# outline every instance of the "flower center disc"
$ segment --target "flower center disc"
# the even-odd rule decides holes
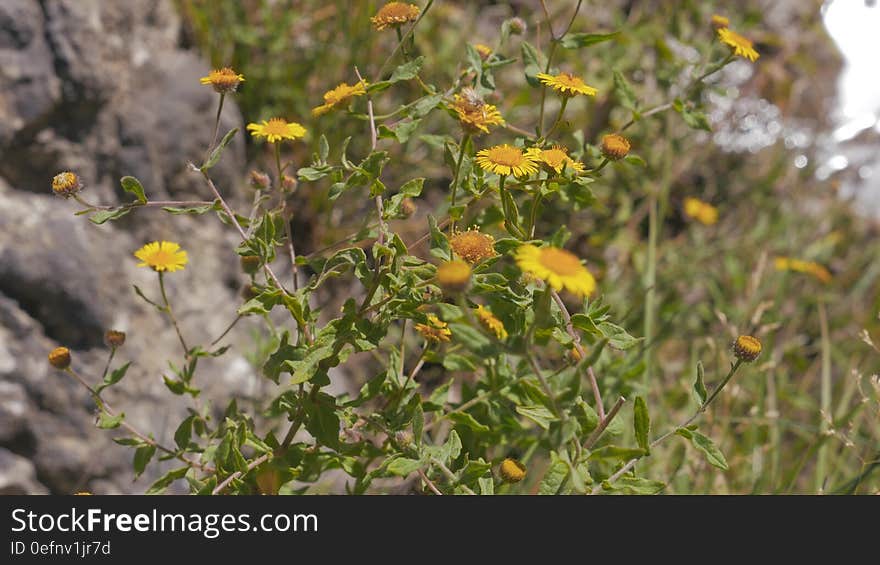
[[[496,148],[491,154],[490,158],[494,163],[510,167],[515,167],[521,165],[523,160],[521,150],[511,147],[504,147],[502,148]]]

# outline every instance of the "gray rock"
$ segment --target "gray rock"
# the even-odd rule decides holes
[[[31,494],[47,494],[47,488],[38,482],[35,475],[35,466],[27,459],[17,455],[6,449],[0,447],[0,495]]]

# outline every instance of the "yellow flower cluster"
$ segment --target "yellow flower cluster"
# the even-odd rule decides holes
[[[691,197],[684,199],[684,211],[685,215],[694,219],[705,225],[714,225],[718,220],[718,212],[717,208],[701,200]]]

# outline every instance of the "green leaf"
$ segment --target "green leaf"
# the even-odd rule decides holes
[[[478,484],[481,495],[494,495],[494,481],[491,477],[487,477],[478,479]]]
[[[638,100],[631,86],[623,74],[615,70],[613,74],[614,90],[618,99],[623,106],[636,112],[638,108]]]
[[[184,466],[168,472],[155,482],[146,490],[145,494],[150,495],[162,493],[168,486],[176,480],[183,478],[189,470],[190,466]]]
[[[622,461],[627,461],[631,459],[642,457],[645,453],[643,449],[639,448],[627,448],[614,445],[606,445],[591,452],[589,456],[590,459],[616,459]]]
[[[556,421],[557,419],[549,409],[542,405],[533,405],[529,406],[517,406],[515,409],[517,413],[533,421],[545,430],[549,429],[550,423]]]
[[[714,466],[722,470],[728,470],[729,467],[725,457],[718,447],[714,443],[710,438],[695,430],[691,430],[686,428],[678,428],[676,431],[677,434],[689,440],[695,448],[704,453],[709,463]]]
[[[562,39],[561,44],[564,48],[571,49],[577,49],[614,39],[621,32],[613,32],[615,33],[603,34],[575,33],[568,34]]]
[[[108,412],[102,411],[99,416],[97,426],[102,429],[114,429],[120,426],[125,416],[123,412],[115,416],[111,416]]]
[[[650,454],[649,440],[650,426],[650,420],[646,402],[642,396],[638,396],[635,400],[633,421],[636,440],[640,448],[644,451],[646,455]]]
[[[629,334],[626,330],[619,326],[610,322],[604,321],[597,325],[600,332],[609,340],[609,344],[616,349],[625,350],[631,348],[640,342],[642,338],[636,338]]]
[[[130,176],[124,176],[119,180],[124,191],[133,194],[141,204],[145,204],[147,201],[143,187],[137,178]]]
[[[425,56],[420,56],[415,59],[399,66],[394,70],[391,76],[388,80],[389,83],[394,83],[415,78],[418,74],[424,62]]]
[[[602,485],[603,489],[609,492],[616,492],[624,494],[651,495],[661,492],[667,485],[660,481],[652,480],[638,477],[626,476],[622,476],[613,483],[603,482]]]
[[[575,398],[575,407],[573,411],[573,414],[580,424],[582,433],[590,433],[598,427],[599,421],[599,417],[595,410],[580,397]]]
[[[570,466],[558,456],[556,452],[551,452],[551,463],[544,475],[544,477],[539,485],[538,494],[545,495],[556,495],[570,471]]]
[[[524,40],[521,45],[522,56],[525,67],[524,71],[526,80],[531,86],[540,87],[541,83],[536,77],[537,74],[543,72],[546,64],[546,59],[540,54],[536,48]]]
[[[431,248],[431,254],[444,259],[450,257],[450,250],[448,240],[446,236],[438,227],[437,221],[433,216],[429,215],[428,218],[430,234]]]
[[[457,412],[447,415],[448,419],[458,424],[460,424],[470,428],[477,432],[489,432],[491,428],[477,421],[473,416],[466,412]]]
[[[183,207],[174,207],[168,206],[162,207],[163,210],[174,215],[183,215],[187,214],[192,215],[200,215],[218,208],[219,202],[215,203],[197,206]]]
[[[89,217],[90,221],[97,225],[100,225],[108,221],[118,219],[128,214],[131,209],[126,207],[121,208],[117,208],[109,210],[101,210],[96,212]]]
[[[386,471],[392,474],[405,477],[411,473],[416,471],[422,467],[423,463],[417,459],[411,459],[402,457],[398,457],[391,461],[386,468]]]
[[[193,423],[196,415],[192,414],[183,420],[174,433],[174,440],[177,446],[181,449],[185,449],[189,444],[191,438]]]
[[[453,429],[450,433],[449,437],[446,442],[438,451],[439,459],[445,464],[447,464],[458,457],[461,453],[462,445],[460,438],[457,432]]]
[[[701,361],[698,361],[697,366],[697,374],[696,379],[693,385],[693,390],[698,400],[698,402],[701,407],[705,404],[708,394],[704,381],[704,369]]]
[[[109,375],[105,376],[104,381],[95,389],[97,393],[99,393],[106,388],[119,382],[125,375],[132,362],[128,362],[110,373]]]
[[[706,116],[701,110],[692,107],[679,99],[676,99],[673,104],[673,108],[681,115],[685,123],[690,127],[694,129],[698,129],[712,132],[711,127]]]
[[[217,146],[215,147],[206,161],[200,168],[201,171],[206,171],[214,166],[219,160],[225,147],[229,144],[234,136],[237,132],[239,128],[235,127],[228,131]]]
[[[156,447],[153,445],[146,445],[135,450],[133,461],[133,465],[135,473],[135,478],[139,477],[144,471],[146,467],[156,452]]]
[[[317,397],[315,402],[307,404],[307,410],[308,418],[305,427],[318,441],[327,446],[331,447],[335,447],[339,445],[339,440],[340,420],[336,413],[335,398],[321,392]]]
[[[449,371],[473,371],[477,368],[472,361],[466,357],[458,354],[450,353],[443,356],[443,367]]]

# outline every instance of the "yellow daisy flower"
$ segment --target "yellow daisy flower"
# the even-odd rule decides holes
[[[265,120],[261,123],[251,123],[247,125],[247,130],[252,132],[252,135],[256,138],[262,137],[267,139],[268,142],[273,143],[279,142],[285,140],[293,140],[304,137],[306,130],[300,124],[293,122],[288,123],[284,118],[273,118],[267,121]]]
[[[735,55],[740,56],[752,62],[756,61],[759,57],[759,53],[754,49],[752,41],[733,31],[725,27],[717,29],[717,33],[720,41],[732,48]]]
[[[362,96],[366,94],[367,81],[363,80],[353,85],[349,85],[343,82],[323,95],[324,104],[313,109],[312,114],[317,117],[324,114],[335,108],[343,105],[356,96]]]
[[[567,153],[567,149],[561,146],[556,145],[549,149],[531,148],[529,150],[535,157],[549,169],[553,171],[557,174],[562,174],[563,170],[567,167],[577,172],[582,172],[585,168],[583,164],[570,158]]]
[[[740,335],[735,341],[733,347],[735,357],[745,362],[753,362],[760,354],[763,348],[760,340],[753,336],[747,335]]]
[[[482,305],[478,305],[474,312],[478,320],[485,330],[494,334],[499,340],[503,340],[508,337],[508,333],[502,322],[489,310]]]
[[[729,27],[729,18],[717,14],[713,14],[711,18],[711,26],[716,30]]]
[[[585,84],[581,78],[566,72],[563,72],[556,75],[552,75],[544,73],[540,73],[536,75],[541,83],[552,88],[563,96],[567,96],[571,97],[579,94],[581,95],[594,96],[599,92],[595,88]]]
[[[75,173],[68,171],[64,171],[54,176],[51,184],[53,192],[57,195],[67,197],[71,197],[80,191],[83,186],[81,181]]]
[[[684,199],[684,212],[686,216],[693,218],[705,225],[714,225],[718,220],[718,212],[717,208],[707,203],[696,198],[689,197]]]
[[[827,284],[831,282],[833,276],[828,269],[818,263],[811,261],[806,261],[798,259],[780,256],[774,259],[774,263],[776,270],[783,271],[791,271],[803,273],[811,275],[823,283]]]
[[[491,235],[485,234],[476,229],[471,229],[464,232],[457,232],[449,238],[449,244],[455,254],[469,263],[474,264],[497,255],[494,246],[495,240]]]
[[[204,85],[211,85],[215,92],[222,94],[230,93],[235,91],[240,83],[245,81],[244,76],[235,72],[232,68],[226,67],[225,68],[212,70],[207,76],[200,78],[200,83]]]
[[[455,94],[450,108],[457,113],[459,121],[466,132],[472,134],[489,133],[489,126],[504,125],[504,120],[496,106],[484,102],[472,89],[467,88],[462,90],[462,94]]]
[[[552,288],[557,291],[564,288],[576,296],[583,297],[588,296],[595,290],[596,284],[595,278],[581,263],[577,256],[565,250],[554,247],[546,247],[540,248],[530,244],[525,244],[518,248],[516,254],[516,261],[519,268],[525,273],[543,280]]]
[[[380,31],[390,27],[398,27],[408,22],[415,21],[418,17],[420,13],[420,8],[415,5],[403,2],[392,1],[384,5],[374,16],[370,18],[371,22],[377,31]]]
[[[179,244],[173,242],[163,241],[156,241],[147,244],[134,253],[134,256],[142,261],[136,266],[141,267],[150,267],[159,273],[165,271],[172,272],[183,269],[188,261],[187,252],[180,249]]]
[[[448,328],[448,324],[439,319],[435,314],[427,314],[427,324],[418,323],[414,326],[421,336],[429,341],[438,342],[446,342],[450,341],[452,333]]]
[[[511,145],[503,144],[484,149],[477,153],[476,160],[480,167],[487,171],[500,175],[513,175],[517,177],[525,176],[538,172],[537,159],[533,154]]]

